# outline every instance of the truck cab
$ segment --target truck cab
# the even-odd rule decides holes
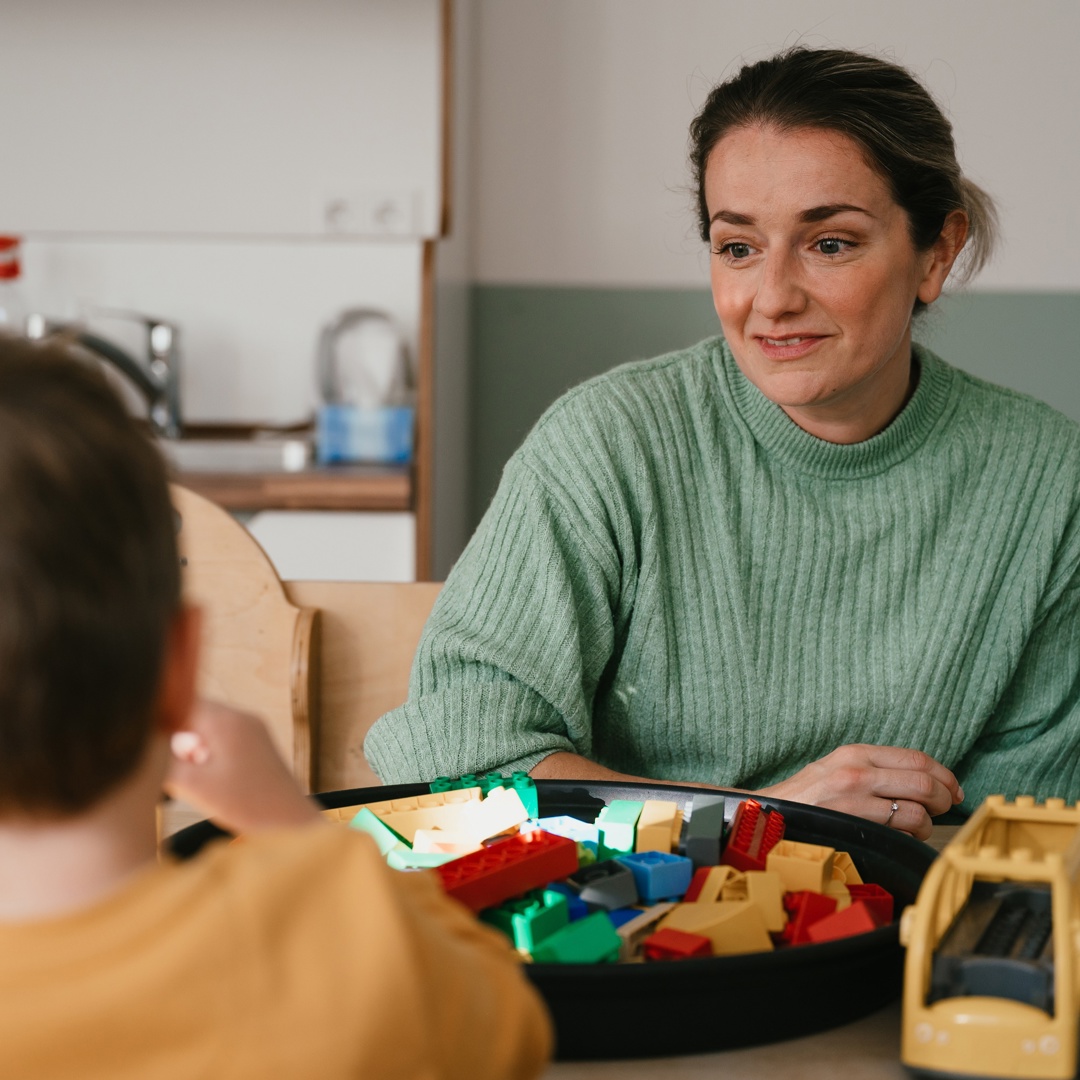
[[[1038,1078],[1068,1080],[1077,1074],[1078,986],[1077,950],[1080,940],[1080,808],[1052,798],[1041,804],[1026,796],[1011,802],[993,795],[978,808],[929,869],[914,903],[902,913],[900,941],[906,946],[901,1055],[903,1063],[921,1074],[939,1077]]]

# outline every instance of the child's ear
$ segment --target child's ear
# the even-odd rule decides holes
[[[163,734],[170,734],[185,727],[194,706],[196,696],[202,617],[201,609],[184,605],[175,615],[168,630],[156,705],[156,726]]]

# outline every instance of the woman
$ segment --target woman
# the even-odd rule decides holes
[[[701,233],[710,245],[712,293],[724,336],[678,353],[617,369],[570,392],[549,410],[508,465],[492,506],[446,584],[421,643],[408,703],[374,725],[364,749],[384,780],[401,781],[490,769],[527,769],[536,777],[648,778],[732,786],[845,810],[925,838],[932,816],[995,792],[1080,797],[1080,428],[1040,403],[962,374],[910,340],[913,314],[935,301],[962,252],[969,272],[981,266],[993,242],[993,209],[987,197],[960,175],[949,125],[924,88],[899,66],[853,52],[798,48],[745,68],[713,91],[690,129]]]

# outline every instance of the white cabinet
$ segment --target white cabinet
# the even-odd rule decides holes
[[[259,542],[283,580],[361,581],[405,582],[415,580],[416,554],[414,517],[411,513],[327,511],[264,511],[252,516],[246,526]]]
[[[186,0],[181,4],[142,0],[6,0],[0,7],[0,99],[7,103],[2,124],[5,167],[0,172],[1,227],[33,234],[109,234],[309,237],[332,235],[437,237],[442,217],[442,29],[440,0]]]

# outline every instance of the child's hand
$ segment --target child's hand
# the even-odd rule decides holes
[[[172,735],[172,760],[165,787],[169,794],[194,805],[226,830],[236,833],[249,833],[265,829],[306,824],[320,819],[315,805],[304,796],[277,751],[264,724],[258,718],[217,703],[201,701],[189,719],[188,728]]]

